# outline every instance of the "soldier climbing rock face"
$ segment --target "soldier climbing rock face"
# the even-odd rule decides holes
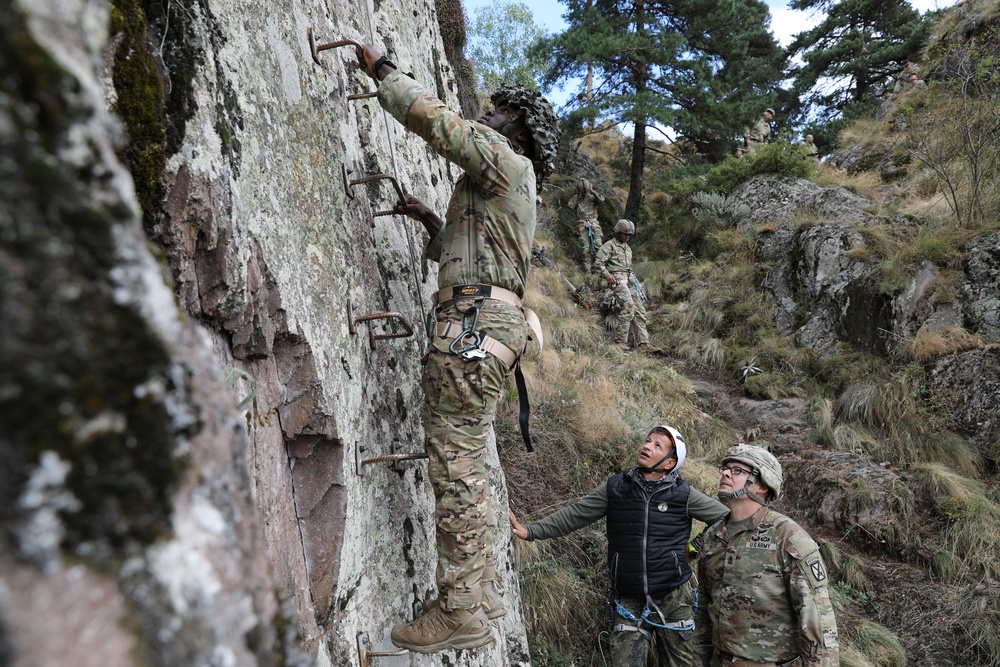
[[[549,173],[558,143],[558,121],[545,97],[519,86],[504,87],[492,96],[494,106],[477,122],[462,119],[422,85],[403,74],[372,45],[357,49],[358,66],[379,84],[378,102],[399,122],[426,141],[434,151],[464,171],[453,192],[444,221],[418,198],[409,194],[394,210],[420,222],[431,237],[423,257],[439,263],[436,319],[423,369],[425,447],[429,457],[428,475],[436,501],[437,581],[439,596],[417,620],[394,627],[390,637],[395,646],[423,653],[482,646],[493,641],[489,620],[506,614],[491,556],[494,533],[491,493],[485,467],[487,438],[506,379],[514,371],[531,335],[530,313],[522,304],[536,223],[536,182]],[[541,344],[540,331],[533,336]]]
[[[695,640],[714,656],[711,664],[723,667],[751,666],[838,667],[839,646],[836,622],[828,590],[828,574],[817,544],[801,526],[768,506],[781,495],[783,480],[781,465],[769,451],[754,445],[739,444],[729,449],[722,461],[718,495],[731,511],[730,515],[705,529],[699,564],[700,603]]]

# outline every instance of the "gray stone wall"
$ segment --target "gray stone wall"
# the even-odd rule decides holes
[[[321,42],[349,39],[383,46],[400,66],[456,107],[456,83],[443,52],[432,0],[362,3],[179,1],[168,3],[24,0],[5,12],[0,135],[3,142],[0,271],[3,278],[0,383],[3,526],[12,537],[0,553],[0,653],[14,664],[183,665],[359,664],[358,637],[364,633],[374,650],[388,650],[388,631],[434,594],[433,501],[422,460],[360,466],[359,458],[422,450],[420,360],[425,342],[422,323],[435,287],[436,266],[419,258],[427,238],[418,225],[395,216],[371,216],[397,198],[386,181],[344,189],[344,164],[355,178],[385,172],[440,211],[459,173],[383,113],[374,100],[345,98],[374,88],[353,66],[353,49],[329,49],[313,63],[306,32],[311,26]],[[500,529],[496,555],[510,614],[497,623],[494,646],[446,657],[455,666],[529,663],[507,533]],[[412,326],[413,336],[371,342],[366,322],[349,331],[353,316],[392,312]],[[498,519],[505,525],[506,485],[493,447],[490,462]],[[438,665],[442,656],[376,657],[378,665]],[[375,334],[405,331],[396,317],[370,323]]]

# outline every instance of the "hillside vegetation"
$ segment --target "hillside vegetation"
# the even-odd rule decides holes
[[[518,447],[515,401],[508,401],[496,427],[514,510],[528,520],[540,518],[587,493],[613,473],[634,464],[635,450],[649,426],[667,421],[683,431],[691,448],[684,475],[705,492],[715,493],[715,466],[726,447],[742,440],[770,445],[786,465],[789,493],[779,508],[800,520],[821,543],[836,578],[834,589],[846,665],[1000,665],[1000,491],[994,479],[1000,463],[1000,433],[974,438],[958,423],[949,402],[933,391],[935,362],[971,350],[1000,355],[997,339],[987,332],[959,324],[893,338],[878,352],[843,340],[819,350],[800,345],[776,320],[775,296],[767,286],[776,262],[765,251],[780,224],[745,224],[750,212],[733,190],[757,173],[779,173],[859,194],[869,201],[870,222],[855,228],[863,242],[851,251],[879,298],[901,294],[922,267],[933,267],[932,301],[938,308],[956,301],[969,241],[1000,230],[996,161],[1000,155],[997,3],[969,1],[939,19],[921,65],[927,86],[894,99],[877,118],[860,118],[843,131],[836,153],[817,165],[794,145],[773,143],[756,156],[700,165],[674,145],[648,159],[649,176],[633,248],[648,292],[652,342],[666,351],[664,359],[624,353],[608,344],[598,312],[577,307],[554,272],[535,266],[527,298],[548,329],[545,353],[524,365],[529,376],[537,454],[527,456]],[[521,583],[536,665],[605,665],[607,618],[604,525],[598,524],[564,539],[517,544]],[[570,147],[564,172],[545,190],[538,241],[575,284],[581,284],[572,214],[566,207],[576,175],[601,176],[600,188],[623,203],[628,188],[628,140],[611,130],[583,138],[578,156]],[[801,420],[781,425],[747,418],[746,407],[789,399],[800,407]],[[797,214],[794,233],[836,221],[805,211]],[[606,239],[619,213],[611,204],[600,212]]]

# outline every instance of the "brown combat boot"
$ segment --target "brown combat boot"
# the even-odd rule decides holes
[[[484,581],[481,582],[482,596],[482,606],[487,618],[491,620],[505,616],[508,613],[504,602],[495,585],[495,580]]]
[[[654,347],[647,343],[642,343],[636,348],[641,352],[648,354],[655,355],[659,355],[663,352],[660,348]]]
[[[481,582],[482,598],[482,607],[487,618],[491,620],[505,616],[508,613],[504,602],[495,585],[495,580],[484,581]],[[439,598],[436,598],[426,604],[427,612],[439,606]]]
[[[395,626],[391,633],[391,641],[397,647],[420,653],[432,653],[452,649],[465,649],[483,646],[493,641],[489,622],[481,606],[470,609],[442,610],[438,605],[411,622]]]

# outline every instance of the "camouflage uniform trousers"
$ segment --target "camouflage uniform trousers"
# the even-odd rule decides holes
[[[603,245],[603,234],[598,219],[584,219],[582,218],[577,221],[584,268],[588,274],[592,269],[594,253]]]
[[[635,287],[626,273],[614,273],[617,285],[613,288],[613,295],[620,307],[619,311],[610,317],[610,327],[617,343],[627,343],[631,323],[635,322],[637,331],[635,345],[649,344],[649,336],[647,326],[647,315],[645,307]]]
[[[425,397],[424,415],[425,445],[429,460],[428,474],[435,496],[436,539],[438,559],[436,576],[442,609],[472,608],[482,603],[481,582],[485,567],[492,567],[491,553],[495,530],[491,497],[485,463],[488,430],[493,422],[506,377],[511,373],[498,358],[488,354],[481,361],[465,361],[448,351],[452,339],[436,338],[426,358],[422,381]],[[477,328],[519,353],[527,343],[528,326],[519,310],[501,302],[487,301],[480,314]],[[452,321],[462,325],[462,316],[456,308],[467,309],[471,302],[463,299],[440,311],[438,322]]]
[[[614,631],[611,638],[613,667],[684,667],[703,664],[708,658],[704,648],[691,639],[692,632],[642,626],[647,630],[653,631],[650,640],[638,631]],[[695,593],[693,584],[690,580],[667,595],[654,600],[667,621],[684,621],[693,618]],[[637,617],[641,617],[645,604],[644,600],[624,599],[619,602]],[[634,621],[627,620],[615,613],[614,625],[637,625]],[[659,622],[655,612],[651,620]]]

